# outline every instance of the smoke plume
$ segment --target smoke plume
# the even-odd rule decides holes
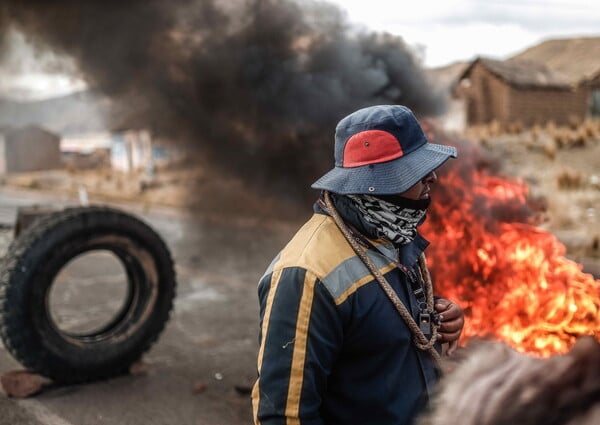
[[[208,0],[59,1],[29,0],[5,0],[0,8],[1,30],[13,28],[24,33],[34,45],[73,58],[87,84],[112,98],[121,107],[115,127],[147,128],[156,136],[185,142],[196,151],[220,165],[224,171],[243,176],[259,186],[286,191],[305,187],[333,164],[333,133],[336,122],[346,114],[360,107],[384,103],[401,103],[409,106],[418,114],[437,114],[443,107],[443,96],[430,90],[418,61],[401,38],[387,34],[366,32],[350,25],[341,11],[332,5],[315,1],[269,0],[228,1]]]

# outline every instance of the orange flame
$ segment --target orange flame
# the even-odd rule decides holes
[[[467,318],[463,334],[463,342],[475,336],[500,339],[520,351],[543,356],[567,352],[581,335],[593,335],[600,340],[600,281],[583,272],[580,265],[564,257],[566,249],[553,235],[535,226],[535,215],[527,200],[527,186],[519,180],[505,180],[492,174],[481,152],[476,147],[456,141],[443,140],[439,143],[458,145],[459,159],[451,161],[440,170],[440,181],[433,190],[433,201],[429,216],[422,228],[423,234],[434,243],[428,250],[428,259],[437,292],[460,303],[465,310]],[[439,139],[439,135],[429,133],[430,139]]]

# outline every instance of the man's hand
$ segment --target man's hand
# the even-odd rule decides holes
[[[441,324],[438,330],[440,342],[449,343],[447,351],[446,350],[447,355],[452,355],[458,346],[458,341],[464,325],[464,314],[463,310],[459,305],[454,303],[449,300],[443,298],[439,298],[435,302],[434,308],[439,314]]]

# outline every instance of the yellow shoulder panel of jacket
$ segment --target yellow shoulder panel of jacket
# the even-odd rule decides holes
[[[362,286],[373,281],[373,277],[362,261],[355,253],[340,231],[331,217],[321,214],[314,214],[296,234],[274,260],[265,274],[288,267],[300,267],[310,271],[322,282],[338,305],[345,301],[349,296]],[[394,267],[393,262],[376,252],[368,249],[367,254],[384,275]]]

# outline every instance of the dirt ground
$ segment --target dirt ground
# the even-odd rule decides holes
[[[249,217],[232,218],[213,214],[197,214],[179,209],[153,205],[145,206],[135,202],[117,202],[104,200],[103,203],[138,216],[154,228],[163,238],[174,258],[177,278],[177,294],[169,322],[157,342],[144,356],[141,371],[107,380],[78,385],[52,385],[45,387],[41,393],[27,399],[9,398],[0,394],[0,425],[139,425],[143,424],[214,425],[245,425],[251,422],[250,388],[256,377],[256,354],[258,350],[258,305],[256,291],[257,281],[276,253],[295,230],[295,225]],[[67,265],[48,301],[61,327],[78,326],[114,310],[109,307],[123,295],[122,288],[126,278],[123,269],[100,260],[99,253],[75,260]],[[46,191],[21,190],[3,187],[0,192],[0,247],[12,239],[12,226],[18,207],[36,205],[68,206],[73,204],[72,197]],[[0,342],[0,375],[22,368]],[[90,195],[90,201],[97,203],[101,200]]]
[[[243,179],[230,175],[224,176],[218,171],[210,169],[202,164],[176,164],[167,169],[159,169],[150,175],[143,171],[127,173],[112,170],[107,168],[78,170],[74,168],[14,174],[0,177],[0,186],[54,193],[74,199],[79,199],[80,203],[109,201],[122,202],[134,202],[142,205],[147,209],[157,206],[169,207],[196,214],[223,217],[260,217],[267,220],[283,220],[295,222],[306,217],[307,211],[305,203],[301,207],[292,194],[284,199],[274,194],[257,193],[249,189]]]

